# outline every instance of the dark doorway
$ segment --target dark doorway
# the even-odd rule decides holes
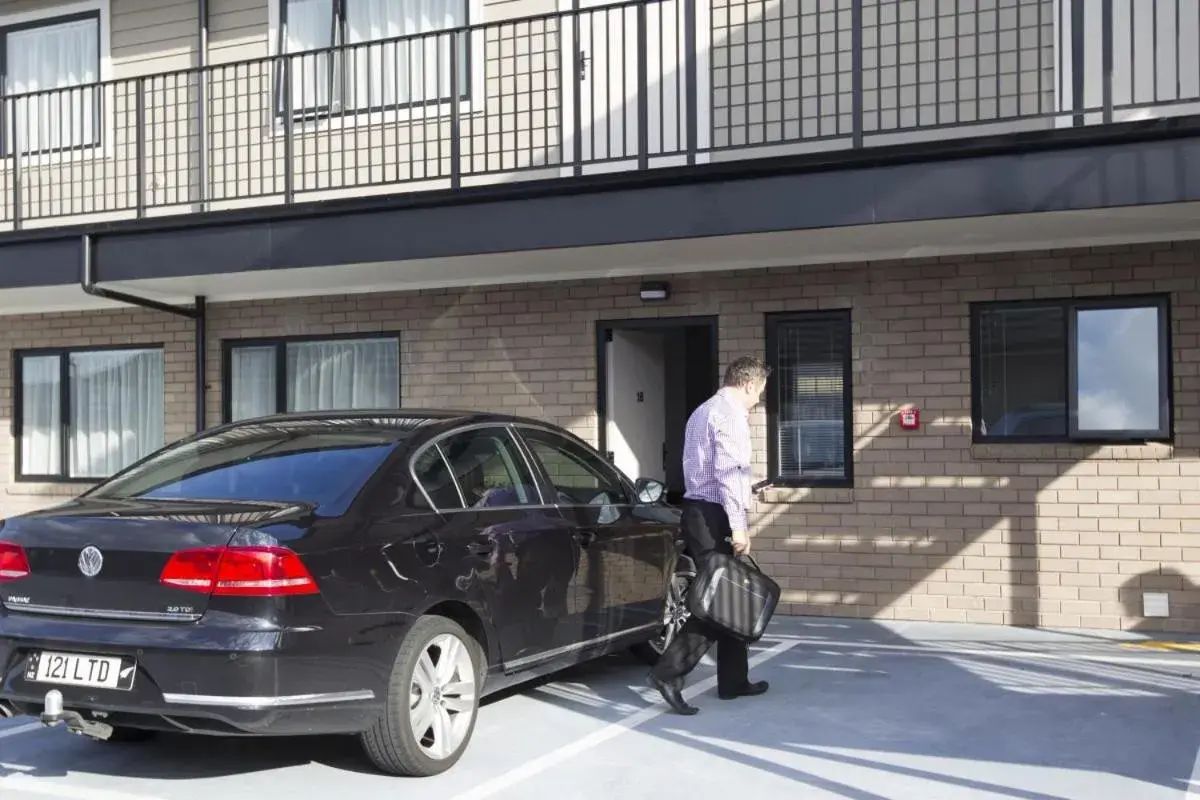
[[[600,448],[608,459],[632,479],[646,477],[661,480],[668,488],[668,502],[677,503],[683,496],[682,448],[686,423],[692,412],[718,389],[719,379],[717,317],[686,317],[607,321],[597,323],[598,388],[597,397]]]

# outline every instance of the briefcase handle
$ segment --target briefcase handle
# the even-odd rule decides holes
[[[747,551],[739,556],[735,555],[735,557],[746,559],[758,572],[763,572],[756,559]],[[725,541],[732,545],[732,536],[725,537]]]

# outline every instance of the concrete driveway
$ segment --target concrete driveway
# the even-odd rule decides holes
[[[673,715],[644,688],[644,669],[625,658],[612,658],[577,668],[549,682],[491,701],[482,711],[471,750],[450,774],[420,781],[373,775],[353,740],[331,738],[250,741],[169,736],[148,744],[99,744],[17,720],[0,723],[0,799],[72,798],[87,800],[247,800],[279,795],[301,799],[393,796],[413,800],[577,800],[747,797],[795,800],[1059,800],[1181,800],[1200,797],[1200,653],[1158,651],[1092,632],[1038,632],[985,627],[791,618],[777,621],[754,653],[754,674],[773,683],[766,696],[731,702],[716,699],[711,663],[701,667],[689,692],[703,711],[691,719]]]

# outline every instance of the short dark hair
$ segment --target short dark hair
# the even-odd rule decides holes
[[[743,387],[755,380],[766,380],[771,373],[771,369],[762,358],[754,356],[742,356],[731,362],[726,369],[724,377],[724,387]]]

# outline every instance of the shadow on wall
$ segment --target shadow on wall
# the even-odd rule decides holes
[[[971,441],[969,317],[965,303],[941,306],[941,314],[923,319],[898,319],[887,310],[894,295],[893,264],[774,269],[755,279],[765,300],[753,303],[755,312],[811,308],[837,300],[854,308],[855,489],[780,490],[759,503],[755,530],[759,560],[785,586],[784,612],[811,615],[966,621],[1025,626],[1118,628],[1142,624],[1140,612],[1132,614],[1118,592],[1127,578],[1119,564],[1162,569],[1158,560],[1180,560],[1179,548],[1160,549],[1166,536],[1180,536],[1181,520],[1164,514],[1184,508],[1175,497],[1185,485],[1178,464],[1200,459],[1189,429],[1196,410],[1186,403],[1176,407],[1177,446],[1107,447],[1075,445],[973,445]],[[650,309],[636,303],[634,281],[559,284],[525,288],[491,322],[498,326],[524,309],[540,311],[541,326],[511,332],[499,327],[488,332],[487,369],[514,380],[501,404],[551,419],[596,443],[594,318],[720,314],[721,368],[735,355],[762,347],[762,320],[731,320],[734,307],[745,317],[744,277],[732,272],[713,274],[672,276],[673,299]],[[943,286],[971,285],[985,298],[1001,290],[1032,295],[1050,273],[1058,295],[1090,280],[1090,272],[1072,272],[1081,256],[1096,264],[1123,249],[1098,250],[975,259],[960,265],[933,260],[906,263],[897,268]],[[1182,397],[1192,351],[1182,347],[1179,327],[1194,298],[1174,295],[1175,391]],[[440,297],[439,327],[455,328],[455,318],[484,297],[464,293]],[[1200,632],[1200,610],[1177,602],[1163,628]],[[895,414],[908,401],[923,408],[922,430],[900,431]],[[945,384],[919,384],[907,376],[912,369],[945,372]],[[761,474],[765,441],[762,411],[755,414]],[[1133,485],[1156,490],[1154,502],[1145,502]],[[809,291],[815,282],[822,290],[819,302]],[[921,358],[937,346],[947,355]],[[1117,282],[1114,294],[1130,290]]]
[[[1200,632],[1194,622],[1200,619],[1200,587],[1176,568],[1161,568],[1133,576],[1120,587],[1119,593],[1125,616],[1131,623],[1126,629],[1137,632],[1174,633],[1193,633]],[[1166,593],[1168,604],[1168,617],[1148,617],[1144,595],[1148,593]]]
[[[751,285],[739,271],[671,276],[672,298],[646,307],[637,298],[638,279],[575,281],[502,288],[448,289],[347,298],[223,305],[214,309],[214,328],[238,330],[240,318],[254,311],[256,334],[345,332],[405,324],[403,405],[492,409],[544,418],[596,443],[596,319],[719,315],[721,368],[736,354],[763,351],[764,312],[851,306],[854,315],[855,489],[781,490],[759,503],[755,530],[759,560],[785,587],[785,614],[964,621],[1027,626],[1114,628],[1140,624],[1140,614],[1131,617],[1118,592],[1129,576],[1182,560],[1180,548],[1162,546],[1186,529],[1180,495],[1193,479],[1180,469],[1200,460],[1197,443],[1193,377],[1200,349],[1189,345],[1188,315],[1198,304],[1189,248],[1166,245],[1153,255],[1153,278],[1189,285],[1172,293],[1177,446],[971,445],[968,299],[1072,295],[1103,268],[1111,294],[1144,291],[1149,280],[1135,265],[1152,263],[1144,252],[1115,248],[905,262],[781,268],[756,272]],[[1200,632],[1200,609],[1174,603],[1172,630]],[[933,287],[911,298],[922,315],[895,305],[897,286],[911,280]],[[900,431],[894,415],[908,401],[922,408],[922,430]],[[762,411],[754,415],[759,478],[765,465]],[[343,319],[330,323],[330,308]]]

